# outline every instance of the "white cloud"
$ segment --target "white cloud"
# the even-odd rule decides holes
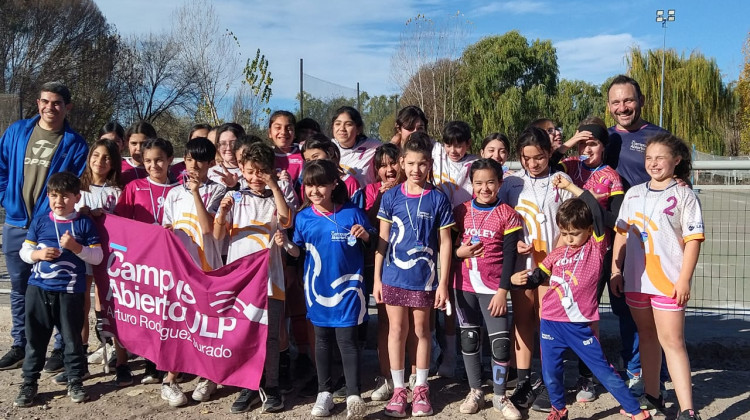
[[[601,83],[609,77],[616,74],[624,72],[626,68],[625,56],[633,46],[649,47],[646,42],[638,39],[628,33],[620,34],[602,34],[590,37],[584,37],[560,41],[553,43],[557,50],[560,78],[585,80],[597,83]]]
[[[543,13],[550,13],[552,12],[546,3],[532,0],[514,0],[510,1],[497,1],[480,7],[473,11],[472,15],[481,16],[489,14],[503,13],[518,14]]]

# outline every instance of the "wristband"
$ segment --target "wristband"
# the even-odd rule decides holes
[[[613,271],[610,276],[610,277],[614,277],[616,275],[620,275],[622,274],[621,271]]]

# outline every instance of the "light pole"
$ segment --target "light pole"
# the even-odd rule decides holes
[[[675,20],[675,9],[668,9],[666,17],[664,14],[664,10],[656,10],[656,22],[661,23],[664,30],[662,55],[661,70],[660,104],[659,126],[663,128],[663,111],[664,89],[665,61],[666,37],[667,22]]]

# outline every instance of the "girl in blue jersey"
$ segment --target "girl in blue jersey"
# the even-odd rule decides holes
[[[357,345],[358,328],[367,318],[367,308],[363,284],[364,251],[361,245],[369,242],[372,229],[365,213],[350,202],[344,184],[340,179],[338,166],[330,160],[316,160],[306,163],[302,177],[306,198],[304,208],[296,215],[293,242],[289,242],[286,235],[278,231],[274,240],[293,257],[299,257],[301,248],[305,248],[304,287],[307,315],[314,327],[315,337],[315,354],[318,382],[318,396],[311,413],[315,417],[329,416],[333,405],[331,367],[333,348],[337,342],[342,357],[347,393],[347,419],[359,419],[364,417],[367,408],[360,395],[359,349]]]
[[[450,227],[454,225],[451,204],[447,197],[426,180],[432,169],[432,141],[425,132],[415,132],[410,135],[403,146],[400,162],[406,176],[406,182],[388,190],[383,196],[378,214],[380,220],[380,237],[375,258],[375,274],[373,294],[378,303],[385,303],[389,321],[388,350],[394,389],[393,396],[385,409],[385,414],[392,417],[402,417],[406,415],[407,391],[404,385],[404,358],[406,338],[410,328],[409,319],[413,319],[413,328],[418,340],[416,353],[417,371],[412,403],[412,416],[426,416],[432,414],[427,381],[431,350],[430,313],[433,308],[443,308],[448,299],[448,287],[452,249]],[[436,267],[438,255],[440,259],[440,279],[436,278]]]

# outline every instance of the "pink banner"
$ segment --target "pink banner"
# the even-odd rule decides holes
[[[264,365],[267,330],[267,251],[258,252],[212,272],[204,273],[193,261],[176,236],[168,229],[111,215],[98,219],[105,260],[94,270],[105,323],[105,330],[113,333],[129,351],[155,362],[159,369],[196,374],[221,384],[257,389]]]

